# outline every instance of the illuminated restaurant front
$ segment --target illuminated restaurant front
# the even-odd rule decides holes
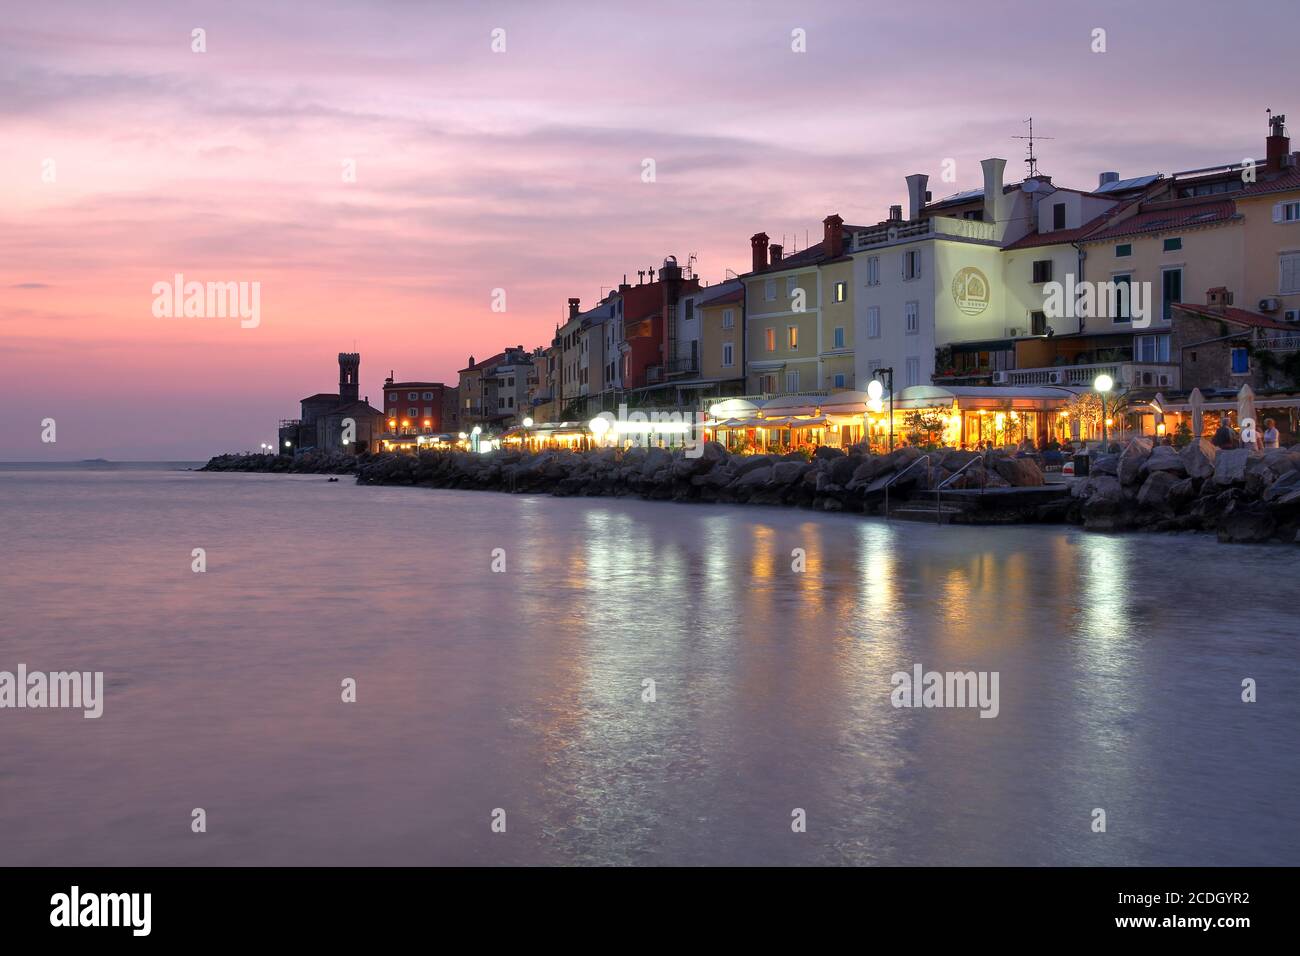
[[[1027,387],[943,386],[908,386],[894,395],[892,436],[895,446],[914,443],[973,448],[992,442],[994,446],[1016,445],[1030,438],[1038,448],[1051,441],[1070,441],[1079,425],[1067,410],[1078,391],[1056,386]],[[828,446],[847,448],[865,441],[873,449],[888,449],[891,436],[889,395],[874,401],[866,392],[842,392],[827,396],[782,396],[759,404],[735,398],[710,407],[712,436],[732,450]]]

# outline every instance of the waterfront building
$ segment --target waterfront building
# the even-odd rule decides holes
[[[427,381],[396,381],[391,371],[384,384],[384,401],[386,417],[385,438],[406,435],[430,435],[452,430],[444,419],[447,387],[442,383]]]
[[[623,336],[618,345],[622,391],[618,395],[619,400],[632,404],[660,404],[670,400],[672,395],[667,376],[667,357],[677,354],[678,314],[681,297],[699,290],[698,278],[684,276],[675,256],[667,256],[656,277],[654,270],[648,270],[649,279],[632,286],[620,286]]]
[[[335,393],[317,393],[300,400],[300,419],[281,420],[278,432],[279,451],[285,455],[313,451],[358,453],[375,449],[384,428],[384,412],[369,405],[368,397],[359,398],[359,353],[339,353],[339,390]]]

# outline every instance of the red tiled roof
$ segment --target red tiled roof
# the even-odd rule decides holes
[[[1189,303],[1177,303],[1172,307],[1204,318],[1221,319],[1245,326],[1291,331],[1295,331],[1296,327],[1294,323],[1286,323],[1252,311],[1230,307],[1219,309],[1204,305]]]
[[[1300,190],[1300,168],[1292,168],[1284,171],[1273,179],[1266,181],[1259,181],[1247,185],[1236,195],[1251,196],[1279,192]]]
[[[479,370],[489,366],[500,364],[505,360],[505,353],[504,351],[495,355],[490,358],[473,364],[458,371],[463,372]]]
[[[730,292],[700,303],[700,307],[707,308],[721,304],[727,304],[741,301],[744,297],[744,288],[738,288]]]
[[[1223,199],[1206,202],[1198,198],[1194,201],[1180,200],[1145,203],[1136,215],[1086,236],[1082,241],[1089,242],[1119,237],[1174,230],[1196,226],[1215,224],[1229,221],[1237,217],[1235,203],[1230,199]]]

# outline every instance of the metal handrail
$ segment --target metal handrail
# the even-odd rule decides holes
[[[884,493],[884,510],[887,521],[889,517],[889,489],[893,483],[902,477],[915,466],[923,461],[929,464],[931,458],[930,454],[925,454],[914,460],[910,463],[901,471],[895,473],[886,483],[883,487]]]
[[[962,474],[966,469],[977,462],[982,462],[987,466],[987,457],[988,453],[986,449],[982,454],[972,458],[958,469],[938,484],[935,489],[936,497],[936,523],[942,524],[942,492],[947,485]],[[987,475],[987,468],[985,466],[985,484]]]

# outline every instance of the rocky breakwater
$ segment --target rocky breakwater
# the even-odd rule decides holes
[[[281,474],[320,474],[335,475],[356,474],[359,468],[368,463],[400,457],[396,455],[384,455],[378,456],[309,452],[296,456],[257,454],[229,454],[213,457],[199,471],[276,473]]]
[[[1225,542],[1259,542],[1276,540],[1300,543],[1300,446],[1263,452],[1248,448],[1221,450],[1205,439],[1195,440],[1181,449],[1155,444],[1148,438],[1137,438],[1090,458],[1088,477],[1075,483],[1070,518],[1089,529],[1106,531],[1144,529],[1163,531],[1193,530],[1213,532]]]
[[[824,511],[875,512],[880,508],[888,484],[891,495],[905,498],[932,487],[970,464],[948,487],[953,488],[1004,488],[1043,485],[1043,475],[1032,461],[991,454],[987,460],[969,464],[978,454],[953,450],[933,451],[925,462],[917,463],[923,453],[911,447],[878,456],[859,450],[818,449],[811,460],[800,455],[732,455],[719,443],[705,443],[695,455],[657,448],[617,450],[473,453],[463,452],[434,452],[374,460],[359,467],[358,482],[574,496],[635,496],[651,500],[758,504],[806,507]]]

